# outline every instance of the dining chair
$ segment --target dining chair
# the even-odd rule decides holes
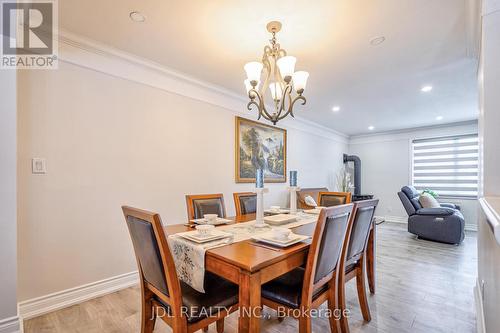
[[[351,193],[349,192],[319,192],[318,196],[318,200],[319,206],[328,207],[350,203],[352,202],[351,199]]]
[[[299,320],[299,333],[311,333],[311,320],[310,311],[317,308],[327,300],[330,313],[337,313],[337,300],[338,278],[337,269],[346,256],[343,250],[347,245],[352,220],[350,217],[353,212],[353,204],[346,204],[322,209],[317,222],[307,257],[305,268],[297,268],[263,285],[261,290],[262,304],[278,311],[278,315],[285,313],[286,316],[291,316]],[[332,332],[339,332],[338,321],[333,316],[329,316],[330,327]]]
[[[200,195],[186,195],[187,208],[188,216],[188,220],[203,218],[204,214],[217,214],[219,217],[224,218],[226,217],[226,213],[223,194],[202,194]]]
[[[372,319],[371,318],[365,286],[366,266],[366,256],[368,240],[371,227],[372,227],[374,214],[379,201],[376,199],[372,200],[357,201],[354,205],[354,213],[352,216],[352,222],[351,233],[349,239],[349,245],[344,250],[345,261],[341,265],[340,272],[342,272],[339,277],[338,291],[339,307],[342,313],[346,309],[345,284],[350,280],[356,277],[357,292],[363,319],[368,322]],[[341,329],[343,333],[349,333],[348,317],[342,316],[340,320]]]
[[[241,192],[237,193],[233,193],[234,203],[235,203],[236,215],[238,216],[247,214],[256,213],[257,196],[255,192]]]
[[[201,293],[195,290],[178,278],[173,258],[168,245],[166,236],[162,226],[161,219],[158,214],[130,207],[124,206],[122,208],[132,241],[137,263],[140,280],[142,306],[141,333],[152,333],[158,316],[172,328],[174,333],[183,333],[194,332],[201,329],[207,330],[209,324],[216,322],[217,332],[222,333],[224,329],[224,317],[238,309],[238,286],[209,272],[205,273],[205,293]]]

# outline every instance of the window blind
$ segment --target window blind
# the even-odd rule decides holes
[[[412,181],[417,190],[421,191],[425,189],[429,189],[434,191],[440,195],[448,196],[469,197],[477,197],[478,193],[478,134],[466,135],[412,140],[413,154],[412,166],[413,164]]]

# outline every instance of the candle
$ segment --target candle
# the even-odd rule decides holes
[[[264,176],[263,169],[257,169],[256,172],[256,188],[263,188],[264,186]]]
[[[290,186],[292,187],[296,187],[297,185],[297,171],[290,171]]]

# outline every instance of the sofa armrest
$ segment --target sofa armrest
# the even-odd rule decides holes
[[[442,208],[422,208],[418,210],[417,210],[416,214],[418,215],[437,216],[446,216],[451,215],[455,213],[455,209],[444,207],[440,207]]]
[[[440,203],[441,207],[448,208],[457,209],[455,210],[460,210],[460,206],[457,205],[452,203]]]

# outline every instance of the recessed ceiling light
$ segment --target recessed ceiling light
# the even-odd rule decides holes
[[[130,19],[135,22],[143,22],[147,19],[146,18],[144,15],[137,11],[132,11],[129,15]]]
[[[333,106],[332,109],[333,112],[337,112],[340,111],[340,106]]]
[[[436,119],[438,121],[442,120],[443,118],[443,116],[437,116]]]
[[[375,129],[375,127],[371,125],[372,126],[367,127],[369,128],[367,129],[371,131]]]
[[[370,40],[370,44],[373,46],[379,45],[383,43],[386,39],[384,36],[378,36],[376,37],[375,37]]]
[[[429,92],[434,88],[430,85],[425,85],[427,86],[423,86],[421,89],[422,92]]]

